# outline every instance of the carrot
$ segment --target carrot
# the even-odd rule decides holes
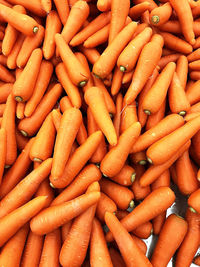
[[[99,181],[101,177],[101,173],[99,169],[93,164],[88,164],[90,165],[85,166],[82,170],[77,176],[71,184],[67,187],[52,201],[51,205],[57,205],[67,201],[71,200],[76,197],[77,197],[81,194],[83,194],[90,184],[91,184],[96,181]]]
[[[56,33],[60,33],[61,29],[61,22],[57,12],[54,10],[52,10],[48,15],[46,20],[45,35],[44,34],[43,51],[44,57],[47,61],[48,60],[53,57],[55,50],[55,46],[56,48],[54,37]]]
[[[7,57],[2,54],[0,56],[0,64],[6,67],[7,65]],[[3,83],[3,82],[2,81],[2,83]]]
[[[61,229],[62,242],[63,244],[66,239],[71,228],[71,227],[73,220],[70,221],[62,226]]]
[[[53,68],[52,64],[48,61],[42,60],[37,78],[32,96],[30,98],[27,102],[25,106],[25,110],[24,112],[26,117],[30,117],[33,113],[41,100],[46,90],[51,78],[53,72]]]
[[[39,266],[39,263],[42,251],[43,243],[43,236],[41,236],[35,235],[31,230],[28,235],[24,250],[23,255],[21,261],[21,265],[22,267],[29,266]]]
[[[123,210],[128,208],[129,206],[131,207],[135,206],[134,205],[133,197],[134,198],[133,192],[126,187],[123,186],[110,181],[106,179],[101,179],[100,182],[101,189],[103,193],[104,193],[113,200],[118,207],[119,208]]]
[[[21,74],[18,78],[14,84],[13,89],[13,94],[15,98],[16,101],[21,102],[27,101],[32,95],[34,88],[39,72],[39,68],[37,68],[41,65],[42,59],[42,50],[40,49],[34,49],[26,65]]]
[[[101,162],[100,168],[103,174],[110,177],[114,176],[118,173],[119,173],[123,166],[133,145],[137,139],[140,134],[141,128],[140,123],[136,122],[135,122],[126,130],[125,130],[123,134],[119,137],[118,144],[109,151]]]
[[[50,0],[41,0],[41,4],[44,10],[48,13],[51,11],[52,7],[52,1]]]
[[[125,262],[126,262],[127,266],[151,266],[151,264],[147,258],[138,247],[135,242],[132,238],[131,236],[124,227],[112,213],[108,212],[106,212],[105,216],[105,220],[107,225],[111,231],[118,246]]]
[[[111,0],[97,0],[97,8],[102,12],[109,11],[111,8]]]
[[[102,161],[107,152],[107,149],[104,137],[99,145],[99,146],[94,153],[90,159],[90,162],[94,163],[98,163]],[[99,128],[89,107],[87,110],[87,126],[88,134],[90,135],[99,130]]]
[[[194,71],[190,72],[190,77],[192,80],[196,80],[196,81],[200,79],[200,71]]]
[[[146,243],[141,239],[134,235],[131,235],[131,236],[135,242],[136,244],[144,254],[145,255],[146,255],[147,247]]]
[[[200,266],[200,256],[198,255],[193,259],[193,263],[199,266]]]
[[[18,128],[24,136],[30,136],[35,134],[41,126],[44,120],[55,104],[57,100],[60,96],[62,92],[62,88],[60,84],[58,82],[57,84],[53,84],[51,89],[46,93],[34,112],[29,118],[25,118],[18,123]]]
[[[124,186],[128,186],[132,185],[135,179],[136,174],[134,169],[129,165],[128,164],[124,164],[124,165],[120,171],[119,173],[112,177],[110,177],[111,180],[119,184]]]
[[[0,4],[1,3],[9,7],[12,7],[12,5],[4,0],[0,0]]]
[[[182,155],[184,151],[186,151],[189,147],[191,143],[192,142],[188,141],[168,160],[162,164],[158,165],[154,165],[149,168],[143,175],[140,179],[140,185],[142,186],[146,186],[152,183],[153,182],[166,170]]]
[[[99,220],[103,222],[104,222],[104,216],[106,211],[108,211],[114,213],[117,211],[117,207],[114,201],[108,196],[102,192],[101,191],[101,196],[98,202],[96,210],[96,215]]]
[[[150,192],[150,188],[149,184],[148,186],[141,187],[140,182],[139,184],[140,178],[144,173],[145,171],[145,169],[143,165],[135,164],[137,165],[133,165],[134,169],[135,169],[136,175],[135,179],[131,187],[132,192],[133,190],[134,195],[134,199],[137,201],[144,199]]]
[[[165,46],[168,48],[180,53],[186,54],[190,54],[192,51],[193,50],[191,45],[185,41],[177,37],[176,36],[166,32],[160,32],[161,36],[163,37]]]
[[[200,58],[200,48],[197,49],[192,52],[192,53],[187,56],[187,58],[188,62],[192,62],[196,60],[199,60]]]
[[[59,256],[61,245],[61,238],[60,229],[55,229],[55,230],[45,236],[42,252],[40,260],[39,267],[55,266],[59,266]]]
[[[134,153],[130,154],[130,158],[131,162],[135,164],[146,165],[147,163],[147,161],[145,151],[141,151]]]
[[[168,89],[172,80],[174,72],[175,72],[176,64],[172,62],[171,62],[167,64],[167,65],[162,71],[154,83],[152,87],[147,93],[144,98],[142,103],[142,107],[144,111],[147,115],[150,115],[156,113],[160,108],[162,104],[166,97]],[[158,92],[158,89],[161,85],[163,89]],[[153,102],[152,104],[152,100],[153,98]]]
[[[120,132],[122,133],[128,129],[133,123],[138,122],[136,106],[136,102],[135,101],[129,105],[127,105],[124,103],[122,111],[121,117]]]
[[[186,91],[186,95],[191,105],[196,104],[198,102],[199,102],[200,97],[198,89],[199,87],[199,82],[197,81]]]
[[[2,4],[0,4],[0,17],[3,19],[19,31],[26,35],[34,35],[34,33],[37,33],[39,25],[38,24],[33,18],[27,15],[18,13],[17,11],[6,6]]]
[[[139,57],[133,76],[131,84],[128,89],[125,95],[124,100],[127,104],[129,104],[135,100],[135,99],[142,89],[155,68],[160,58],[162,53],[163,39],[160,35],[155,34],[152,38],[152,40],[144,46]]]
[[[151,37],[152,33],[152,32],[151,28],[147,27],[140,33],[135,37],[129,43],[122,52],[119,57],[117,61],[117,65],[120,69],[122,72],[127,71],[129,72],[130,71],[134,68],[141,51],[146,44],[147,44]],[[131,57],[131,61],[130,59]]]
[[[199,116],[200,116],[200,112],[193,112],[195,113],[186,114],[188,115],[184,116],[184,120],[187,122]]]
[[[200,112],[200,103],[199,102],[191,106],[190,111],[189,109],[188,114],[195,113],[196,112]]]
[[[176,266],[183,266],[182,264],[187,267],[191,266],[193,259],[197,250],[199,246],[199,214],[197,214],[193,212],[189,209],[187,209],[186,216],[186,220],[188,224],[188,230],[183,241],[180,246],[177,254],[176,261]],[[184,258],[183,256],[184,254]],[[184,264],[183,262],[184,260]]]
[[[111,145],[116,145],[117,141],[117,138],[115,130],[107,109],[103,93],[101,89],[102,88],[94,87],[90,87],[85,93],[84,98],[89,107],[98,125],[105,135]]]
[[[59,126],[60,128],[60,124],[62,117],[62,115],[59,109],[53,109],[51,113],[52,121],[55,128],[58,133]]]
[[[186,56],[183,55],[178,58],[177,63],[176,72],[180,81],[181,85],[183,88],[185,90],[187,82],[188,70],[188,61]]]
[[[122,31],[118,33],[118,34],[115,38],[112,43],[109,44],[100,57],[95,63],[93,67],[93,71],[94,75],[102,79],[107,77],[111,72],[118,58],[118,57],[125,47],[130,40],[133,34],[137,27],[137,23],[136,22],[132,22],[125,26]]]
[[[0,65],[0,80],[7,83],[14,83],[15,79],[11,73],[9,72],[7,68],[2,65]]]
[[[159,60],[158,65],[160,69],[162,69],[168,64],[171,62],[176,62],[181,55],[180,53],[174,53],[176,54],[172,54],[164,56]]]
[[[103,136],[101,132],[97,131],[88,137],[86,141],[78,148],[76,150],[69,159],[65,167],[63,174],[57,179],[53,179],[52,175],[50,176],[50,180],[51,182],[55,187],[62,188],[69,184],[84,166],[87,161],[88,161],[99,145],[102,140]]]
[[[155,8],[157,8],[158,7],[156,3],[152,0],[135,0],[134,3],[136,5],[140,4],[144,2],[148,2],[150,4],[149,9],[151,11]]]
[[[10,267],[15,266],[20,266],[20,263],[23,250],[26,242],[26,238],[28,233],[28,224],[26,224],[6,243],[1,250],[0,261],[1,266],[6,266]],[[15,251],[15,253],[13,256],[13,251]]]
[[[148,130],[155,126],[158,123],[164,118],[166,106],[166,98],[164,102],[163,102],[161,107],[159,111],[155,113],[150,116],[148,116],[146,124],[146,130]]]
[[[65,25],[67,21],[69,13],[69,7],[68,0],[53,0],[55,5],[60,19],[63,25]]]
[[[3,39],[2,46],[2,53],[6,56],[8,56],[12,49],[18,36],[18,32],[14,27],[9,24],[8,24],[5,31],[5,35]],[[17,5],[12,8],[19,13],[26,14],[26,11],[23,6]]]
[[[123,101],[123,97],[121,93],[119,93],[116,98],[116,104],[115,102],[116,108],[116,114],[114,115],[113,122],[114,127],[116,132],[117,138],[119,138],[120,132],[121,117],[122,109]]]
[[[184,125],[178,129],[159,140],[149,147],[147,151],[147,156],[149,161],[154,163],[155,164],[161,164],[165,162],[171,158],[177,150],[181,148],[189,139],[197,133],[200,128],[200,117],[197,117],[197,118],[193,120],[188,122]]]
[[[6,135],[6,130],[3,128],[1,128],[0,131],[0,185],[1,185],[3,173],[4,173],[4,169],[6,157],[6,149],[7,145],[5,144],[7,144],[6,139],[7,138]]]
[[[180,116],[176,114],[173,114],[169,115],[164,118],[153,127],[144,133],[138,138],[133,146],[132,151],[130,152],[134,153],[145,150],[147,148],[152,144],[158,140],[172,132],[183,125],[184,123],[184,119]]]
[[[97,49],[93,48],[87,48],[83,46],[80,46],[78,47],[80,51],[84,54],[90,63],[93,64],[99,59],[100,55],[100,54]]]
[[[199,66],[200,60],[195,60],[197,61],[194,61],[190,63],[189,64],[189,69],[193,71],[199,71],[200,70]]]
[[[122,85],[122,80],[124,75],[123,72],[121,72],[119,68],[116,66],[114,70],[114,71],[111,87],[111,93],[113,96],[117,94],[120,90]]]
[[[76,266],[80,266],[83,262],[85,258],[89,243],[94,217],[96,209],[96,204],[90,207],[80,215],[76,218],[74,220],[72,224],[71,228],[63,245],[62,246],[60,253],[60,263],[64,266],[72,266],[70,265]],[[99,192],[100,188],[98,182],[95,182],[89,186],[86,192],[86,194],[88,194],[92,192]],[[79,238],[77,240],[77,234]]]
[[[74,36],[70,42],[71,47],[72,46],[76,46],[81,44],[82,43],[89,37],[96,32],[101,29],[110,22],[111,15],[110,12],[106,12],[104,13],[103,13],[98,16],[93,20],[85,27],[78,33]]]
[[[188,204],[190,207],[191,211],[196,212],[198,212],[199,214],[200,210],[199,205],[200,189],[197,190],[190,195],[188,199]]]
[[[31,229],[34,233],[41,235],[48,233],[49,233],[60,226],[63,225],[75,217],[76,217],[82,213],[86,210],[91,206],[95,204],[99,200],[100,196],[100,192],[90,192],[92,193],[85,194],[78,197],[72,200],[55,206],[51,206],[45,209],[32,219],[30,223]],[[59,216],[54,216],[54,214],[59,214]]]
[[[155,26],[159,26],[163,24],[168,21],[171,16],[172,12],[172,8],[169,2],[168,2],[164,4],[163,5],[156,8],[152,10],[150,14],[150,18],[151,24]]]
[[[150,3],[146,1],[138,4],[137,4],[129,9],[129,16],[133,19],[131,20],[135,20],[139,19],[142,14],[147,10],[149,10],[150,6]]]
[[[23,119],[24,117],[25,103],[23,102],[18,102],[16,108],[16,117],[19,119]]]
[[[110,247],[109,250],[110,256],[114,267],[125,267],[126,265],[120,253],[112,247]]]
[[[65,24],[61,34],[67,44],[71,41],[71,39],[75,36],[82,26],[83,24],[86,20],[89,14],[90,10],[89,6],[86,1],[81,1],[79,0],[73,5],[70,11],[66,24]],[[78,21],[77,19],[78,17]]]
[[[153,254],[151,258],[151,262],[153,266],[166,266],[177,249],[181,244],[187,232],[188,226],[187,222],[181,217],[174,214],[171,214],[166,220],[166,221],[161,231],[155,248]],[[176,235],[173,234],[176,233]]]
[[[176,13],[180,22],[181,26],[182,32],[187,42],[188,42],[192,45],[196,44],[195,43],[195,37],[193,29],[193,18],[191,9],[189,4],[187,0],[181,0],[179,4],[177,6],[177,1],[173,0],[171,0],[169,1]]]

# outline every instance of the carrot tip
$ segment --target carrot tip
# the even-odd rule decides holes
[[[129,205],[129,208],[133,208],[135,204],[133,200],[132,199]]]
[[[84,87],[87,83],[87,81],[81,81],[78,86],[80,87]]]
[[[9,167],[10,169],[10,165],[5,165],[4,168],[8,169]]]
[[[121,72],[125,72],[126,70],[127,69],[123,66],[120,66],[120,70]]]
[[[197,213],[196,210],[191,207],[189,207],[190,211],[194,213]]]
[[[151,112],[148,110],[144,110],[144,113],[148,115],[151,115]]]
[[[131,176],[131,182],[133,183],[135,179],[136,175],[136,173],[133,173]]]
[[[26,137],[28,136],[27,132],[23,131],[25,130],[20,130],[21,134]]]
[[[50,182],[50,186],[54,189],[55,189],[54,185]]]
[[[33,33],[37,33],[39,29],[36,25],[33,29]]]
[[[34,158],[33,161],[41,163],[42,161],[42,160],[38,158]]]
[[[148,162],[151,164],[153,164],[153,162],[148,156],[147,158]]]
[[[141,165],[146,165],[147,163],[147,161],[145,160],[140,160],[139,163]]]
[[[186,115],[186,111],[180,111],[178,114],[181,116],[185,116]]]
[[[17,102],[23,102],[23,98],[19,96],[16,96],[15,99]]]
[[[159,16],[155,15],[153,16],[152,16],[151,20],[152,24],[158,24],[160,20]]]

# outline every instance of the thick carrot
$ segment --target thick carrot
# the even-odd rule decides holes
[[[140,225],[148,221],[157,216],[168,208],[174,202],[175,198],[174,192],[168,187],[160,187],[149,194],[134,210],[121,220],[122,225],[130,232]],[[111,241],[112,239],[112,234],[108,232],[106,237],[107,241]]]
[[[171,114],[162,119],[160,122],[150,129],[142,134],[136,141],[132,148],[131,152],[134,153],[145,150],[147,148],[155,142],[165,136],[172,132],[183,125],[184,123],[184,119],[180,116],[176,114]]]
[[[41,235],[52,232],[53,230],[58,228],[59,226],[63,225],[75,217],[76,217],[82,213],[86,210],[91,206],[98,202],[98,201],[100,197],[100,193],[98,192],[90,192],[92,193],[85,194],[78,197],[70,201],[54,206],[50,206],[50,207],[45,209],[32,219],[30,223],[31,229],[34,233]],[[55,216],[55,214],[59,214],[59,216]]]
[[[132,185],[135,179],[136,173],[134,169],[135,168],[133,168],[129,165],[125,163],[123,167],[122,168],[119,173],[112,177],[110,177],[111,180],[119,184],[124,186],[128,186]]]
[[[0,185],[1,185],[3,173],[4,173],[4,169],[6,158],[6,150],[7,146],[6,137],[7,139],[6,134],[6,130],[3,128],[1,128],[0,131]]]
[[[112,213],[108,212],[106,212],[105,216],[105,220],[107,225],[112,233],[117,244],[119,248],[123,258],[127,265],[128,266],[152,266],[148,259],[138,247],[135,242],[132,238],[131,236],[124,227]]]
[[[30,98],[27,102],[25,106],[25,110],[24,112],[26,117],[30,117],[33,113],[41,100],[46,90],[51,78],[53,71],[53,65],[48,61],[42,60],[39,71],[38,75],[33,92],[32,96]]]
[[[134,102],[129,105],[128,105],[124,103],[122,110],[121,118],[120,131],[122,133],[128,129],[133,123],[138,122],[137,112],[136,103],[137,102],[133,101]]]
[[[110,247],[109,250],[110,256],[114,267],[126,267],[126,265],[121,255],[117,250],[112,247]]]
[[[158,141],[156,142],[148,148],[147,153],[148,160],[154,164],[161,164],[165,162],[171,158],[174,154],[178,150],[192,137],[197,133],[200,128],[200,117],[195,118],[195,119],[188,122],[184,125],[173,132],[164,137]]]
[[[90,243],[90,263],[91,267],[99,267],[104,266],[111,267],[113,266],[109,252],[107,246],[105,238],[100,222],[95,218],[94,218],[92,227]]]
[[[101,191],[101,196],[98,202],[96,210],[96,215],[99,220],[103,222],[104,222],[104,216],[106,211],[108,211],[114,213],[117,211],[117,207],[114,201],[108,196],[102,192]]]
[[[120,54],[130,40],[137,27],[137,23],[136,22],[132,22],[125,26],[122,31],[118,33],[114,40],[110,43],[101,55],[99,59],[95,63],[93,67],[93,72],[97,77],[102,78],[102,79],[107,77],[111,72],[114,67],[117,60]]]
[[[177,1],[173,0],[171,0],[169,1],[176,13],[180,22],[181,26],[182,32],[187,42],[188,42],[192,45],[196,44],[195,43],[195,37],[193,29],[193,18],[191,9],[189,4],[187,0],[183,0],[179,1],[179,3],[177,6]]]
[[[166,105],[166,98],[164,102],[163,102],[161,107],[159,111],[154,114],[153,114],[150,116],[148,116],[146,124],[146,130],[148,130],[155,126],[158,123],[163,119],[165,115]]]
[[[19,31],[26,35],[34,35],[34,33],[37,33],[39,25],[38,24],[33,18],[27,15],[18,13],[17,11],[6,6],[2,4],[0,4],[0,17],[3,19]]]
[[[67,201],[71,200],[76,197],[84,193],[90,184],[101,179],[101,173],[98,167],[95,166],[97,165],[91,164],[90,164],[85,167],[82,170],[77,176],[71,184],[67,187],[53,200],[51,204],[52,206],[60,204]]]
[[[21,258],[26,241],[26,239],[28,232],[28,228],[29,230],[28,224],[25,224],[3,247],[1,251],[0,260],[0,265],[3,266],[11,267],[14,266],[20,266]],[[13,252],[13,251],[15,251],[14,255]]]
[[[39,72],[41,63],[42,61],[42,50],[40,49],[34,49],[25,67],[13,86],[13,94],[15,98],[15,100],[19,102],[23,102],[29,100],[32,95]]]
[[[163,24],[168,21],[171,16],[172,12],[172,8],[169,2],[167,2],[167,3],[152,10],[150,14],[150,18],[151,24],[155,26],[159,26]]]
[[[123,72],[121,72],[119,68],[116,66],[114,70],[114,71],[111,87],[111,93],[113,96],[117,94],[120,90],[122,85],[122,80],[124,75]]]
[[[69,13],[69,9],[70,11],[69,7],[68,0],[53,0],[55,5],[60,19],[63,25],[65,25],[66,24]]]
[[[162,53],[163,39],[160,35],[156,34],[152,37],[152,40],[144,46],[139,57],[133,76],[131,84],[128,89],[125,95],[124,100],[127,104],[129,104],[134,101],[137,96],[143,88],[148,79],[151,75],[160,58]]]
[[[192,71],[199,71],[200,69],[199,65],[200,61],[200,60],[196,60],[190,63],[189,64],[189,69]]]
[[[132,191],[126,187],[123,186],[115,183],[104,178],[100,180],[100,184],[102,192],[104,193],[113,200],[118,207],[119,208],[123,210],[127,209],[129,207],[133,207],[134,205],[134,200],[133,202],[134,195]]]
[[[78,33],[74,36],[70,42],[71,47],[72,46],[76,46],[81,44],[82,43],[89,37],[96,32],[101,29],[110,22],[111,14],[110,12],[106,12],[104,13],[103,13],[98,16],[93,20],[85,27]]]
[[[125,48],[120,55],[117,61],[117,65],[120,69],[120,70],[124,72],[125,71],[129,72],[130,71],[134,68],[141,51],[146,43],[150,40],[152,33],[152,29],[148,27],[147,27],[140,33],[135,37],[133,39]]]
[[[158,7],[156,3],[152,0],[135,0],[134,3],[136,5],[140,4],[144,2],[148,2],[150,4],[149,9],[151,11],[156,8]]]
[[[95,120],[102,131],[105,135],[108,141],[111,145],[116,145],[117,143],[117,138],[114,126],[108,112],[105,101],[103,93],[101,89],[102,88],[95,87],[91,87],[86,91],[84,97],[86,102],[90,108]]]
[[[0,80],[7,83],[14,83],[15,79],[13,75],[9,72],[7,68],[0,64]]]
[[[69,159],[65,167],[63,174],[57,179],[53,179],[52,175],[51,177],[50,175],[50,180],[53,186],[60,188],[66,187],[69,183],[70,184],[75,177],[80,171],[91,157],[92,155],[96,150],[102,140],[103,136],[101,132],[102,131],[97,131],[88,137],[86,141],[79,147],[76,150]]]
[[[200,189],[197,190],[190,195],[188,199],[188,204],[193,212],[196,212],[200,213],[199,198],[200,200]]]
[[[182,155],[184,151],[185,151],[190,147],[191,141],[188,141],[178,150],[174,154],[170,159],[166,161],[162,164],[158,165],[154,165],[149,168],[143,175],[140,179],[140,184],[141,186],[145,186],[149,185],[153,182],[167,169]]]
[[[109,36],[108,43],[111,44],[111,43],[115,38],[118,34],[123,28],[125,24],[126,19],[128,15],[130,6],[130,1],[126,0],[125,0],[122,2],[119,1],[121,0],[114,0],[112,1],[111,2],[111,19],[110,23]]]
[[[193,80],[198,81],[200,78],[200,71],[191,71],[190,74],[190,78]]]
[[[56,33],[60,33],[61,29],[61,22],[59,17],[56,11],[54,10],[52,10],[48,15],[46,20],[45,35],[44,34],[43,51],[44,57],[47,61],[48,60],[53,57],[55,50],[56,44],[55,46],[55,41],[54,37]]]
[[[38,266],[41,267],[55,266],[59,266],[59,255],[61,247],[61,238],[60,229],[55,229],[55,230],[45,236],[42,252],[39,264]]]
[[[16,62],[18,67],[20,68],[25,67],[33,51],[39,47],[40,47],[41,44],[44,38],[44,34],[45,30],[44,30],[43,26],[39,25],[39,29],[37,33],[33,36],[26,36],[18,54]]]
[[[171,63],[168,63],[166,67],[165,67],[157,78],[152,87],[147,93],[144,98],[142,104],[143,109],[146,114],[149,115],[156,113],[160,108],[162,104],[166,97],[168,89],[172,80],[174,72],[175,72],[176,64],[173,62],[169,62]],[[162,90],[158,90],[158,89],[161,85],[162,86]],[[152,100],[153,98],[153,102],[152,104]]]
[[[62,92],[62,88],[60,84],[58,82],[57,84],[53,84],[52,87],[44,96],[41,101],[38,105],[33,114],[29,118],[25,118],[18,123],[18,128],[24,136],[30,136],[35,134],[38,130],[42,124],[44,120],[48,114],[54,106],[57,100],[60,96]]]
[[[171,214],[166,220],[166,221],[161,231],[155,248],[153,254],[151,258],[151,262],[153,266],[157,267],[158,266],[166,266],[177,249],[181,244],[187,232],[188,226],[187,222],[181,217],[174,214]],[[176,233],[176,235],[173,234]]]

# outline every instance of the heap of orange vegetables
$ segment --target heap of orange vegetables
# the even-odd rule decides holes
[[[176,254],[175,261],[176,267],[188,267],[194,262],[200,265],[200,257],[196,255],[200,241],[200,1],[188,0],[96,0],[0,0],[0,205],[0,266],[11,267],[55,267],[59,266],[70,267],[88,266],[95,267],[148,267],[166,267],[172,257]],[[167,217],[165,212],[175,201],[175,195],[170,184],[175,185],[183,196],[188,197],[186,211],[183,217],[174,213]],[[144,241],[152,234],[159,236],[151,257],[146,256],[147,247]],[[108,231],[104,231],[106,224]]]

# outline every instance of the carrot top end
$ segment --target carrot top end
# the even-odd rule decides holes
[[[129,207],[132,208],[136,205],[135,204],[133,200],[131,200],[129,204]]]
[[[145,160],[140,160],[139,163],[141,165],[146,165],[147,163],[147,161]]]
[[[19,96],[15,96],[15,100],[18,102],[23,102],[23,98]]]
[[[131,176],[131,182],[133,183],[135,181],[136,173],[133,173]]]
[[[120,70],[121,72],[125,72],[126,70],[127,69],[123,66],[120,66]]]
[[[159,16],[155,15],[153,16],[152,16],[151,20],[152,24],[158,24],[160,20]]]
[[[20,130],[21,134],[26,137],[28,136],[28,133],[23,130]]]
[[[37,33],[39,29],[36,25],[33,29],[33,33]]]
[[[151,112],[148,110],[144,110],[144,113],[148,115],[151,115]]]

